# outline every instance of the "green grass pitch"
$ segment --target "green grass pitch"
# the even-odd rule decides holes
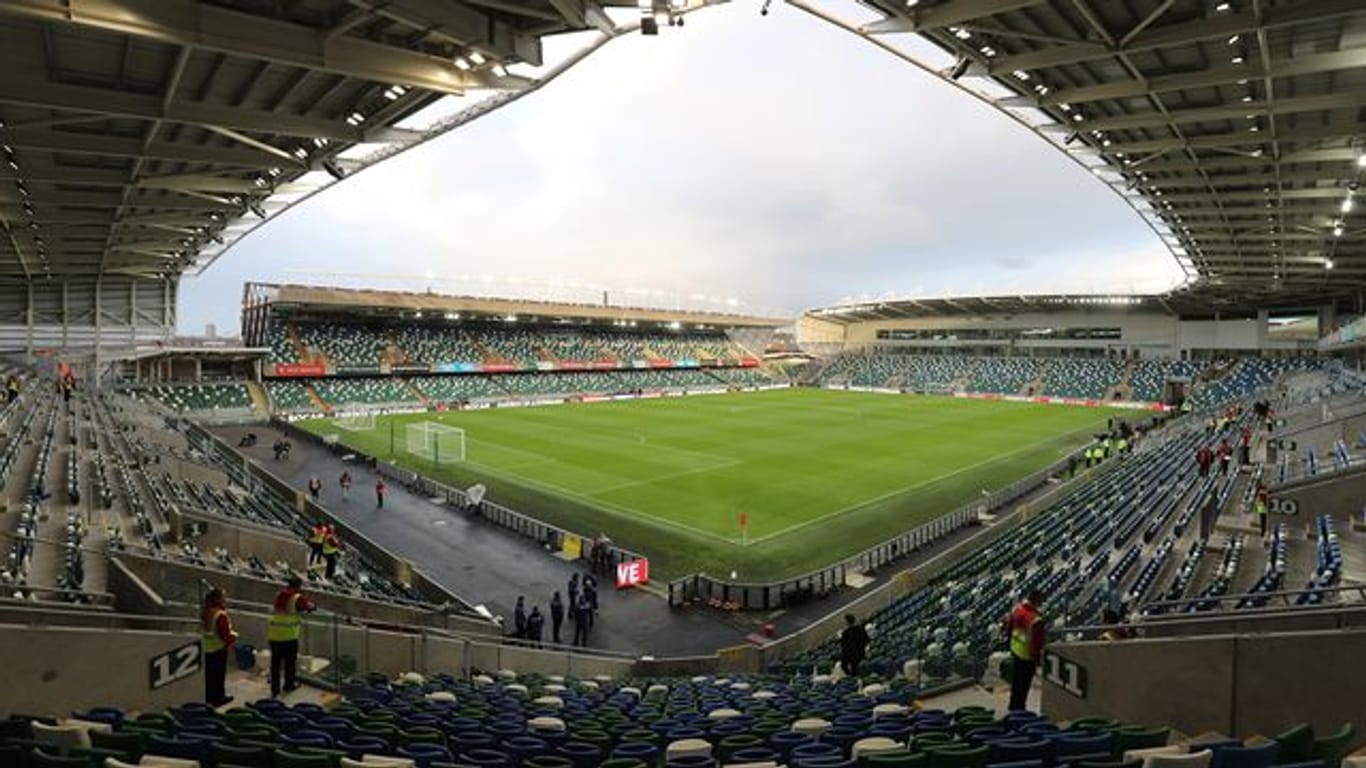
[[[794,576],[851,555],[1048,465],[1084,442],[1116,412],[1106,409],[935,397],[796,389],[733,394],[378,417],[374,431],[345,431],[323,418],[301,424],[317,434],[336,433],[346,445],[460,487],[485,482],[491,500],[589,535],[605,530],[617,543],[647,554],[659,579],[700,571],[752,581]],[[457,426],[467,431],[466,463],[440,465],[406,452],[406,425],[425,420]],[[743,538],[739,526],[741,510],[748,516],[748,529]]]

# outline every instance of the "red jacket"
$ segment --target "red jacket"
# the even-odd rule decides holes
[[[201,626],[208,630],[207,625],[213,612],[219,611],[212,631],[228,646],[232,646],[237,635],[233,632],[229,615],[225,609],[213,608],[205,608],[201,614]]]
[[[1004,627],[1007,638],[1012,637],[1017,630],[1024,633],[1027,638],[1029,653],[1029,659],[1037,662],[1041,657],[1045,639],[1045,626],[1036,606],[1027,601],[1023,601],[1015,607],[1007,618]]]

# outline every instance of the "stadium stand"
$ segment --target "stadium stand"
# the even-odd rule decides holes
[[[136,397],[149,397],[157,399],[168,407],[179,412],[194,411],[211,411],[227,409],[249,409],[253,405],[250,396],[244,384],[238,383],[187,383],[154,385],[141,388],[130,388],[127,392]]]
[[[1059,397],[1085,399],[1106,399],[1121,377],[1122,363],[1112,359],[1063,358],[1053,361],[1048,367],[1042,394]]]

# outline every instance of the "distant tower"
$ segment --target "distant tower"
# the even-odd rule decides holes
[[[205,324],[205,337],[209,339],[213,339],[217,338],[216,329],[216,324],[211,322]]]

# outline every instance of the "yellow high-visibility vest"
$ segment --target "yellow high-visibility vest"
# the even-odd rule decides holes
[[[271,642],[286,642],[299,640],[301,635],[301,616],[297,609],[297,604],[300,594],[296,592],[290,596],[283,610],[277,610],[273,612],[268,622],[267,640]]]

